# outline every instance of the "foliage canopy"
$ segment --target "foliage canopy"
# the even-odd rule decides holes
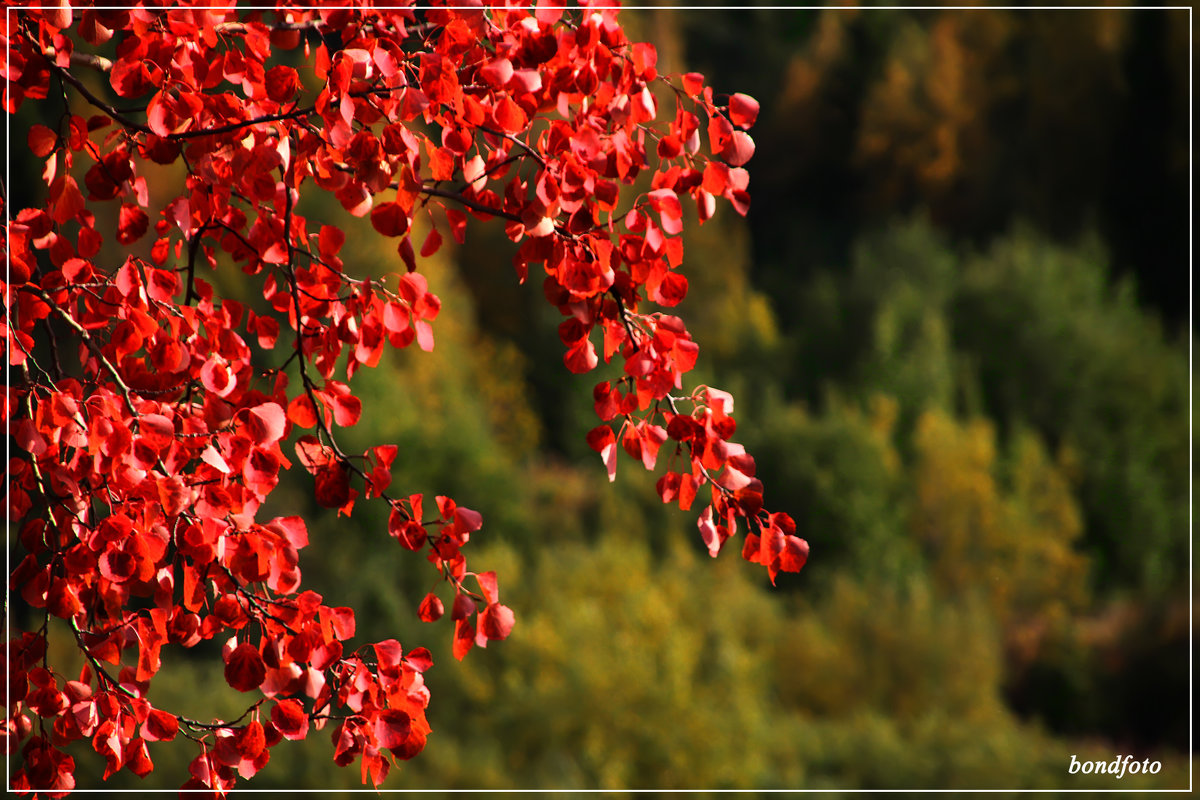
[[[483,528],[483,515],[451,498],[392,489],[395,443],[350,450],[343,432],[363,416],[352,378],[394,348],[433,349],[441,302],[418,267],[450,237],[462,244],[469,218],[496,222],[516,246],[513,266],[521,283],[541,269],[543,295],[564,319],[558,327],[566,369],[581,374],[616,359],[620,375],[594,387],[598,424],[586,437],[614,479],[619,448],[651,470],[667,462],[657,487],[662,502],[700,508],[698,531],[714,557],[743,525],[742,556],[776,575],[801,569],[809,551],[789,515],[766,511],[753,458],[734,441],[733,396],[708,386],[682,388],[699,350],[681,319],[664,312],[688,293],[683,264],[684,199],[707,221],[721,198],[745,215],[756,101],[744,94],[717,96],[700,75],[660,76],[654,46],[629,40],[612,9],[347,9],[77,8],[64,4],[12,10],[5,34],[6,110],[63,103],[57,122],[28,128],[27,150],[43,163],[44,200],[19,210],[4,235],[11,262],[4,324],[17,377],[4,410],[20,453],[9,465],[8,503],[23,552],[9,581],[29,610],[27,627],[9,645],[6,739],[22,758],[11,788],[60,796],[76,785],[70,743],[85,740],[106,760],[105,774],[153,771],[150,743],[185,737],[199,745],[185,786],[223,793],[266,766],[273,746],[330,726],[336,764],[360,763],[363,782],[379,785],[396,759],[410,759],[426,746],[429,652],[391,639],[356,645],[356,613],[302,587],[299,554],[310,538],[304,518],[260,513],[294,462],[311,474],[315,502],[348,518],[368,500],[387,505],[386,533],[401,547],[422,554],[452,590],[453,655],[510,635],[515,613],[500,601],[496,573],[470,571],[462,548]],[[217,641],[225,683],[248,696],[243,713],[209,722],[155,706],[148,694],[165,656]],[[396,241],[398,273],[362,278],[342,256],[346,239],[367,228]],[[325,192],[362,225],[320,224],[308,209]],[[225,295],[216,273],[238,268],[253,291],[243,299]],[[80,663],[50,658],[56,635],[68,637]],[[417,613],[431,623],[448,609],[431,591]]]

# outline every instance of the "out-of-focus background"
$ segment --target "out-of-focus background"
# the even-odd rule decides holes
[[[430,566],[387,539],[384,506],[363,502],[349,523],[316,508],[306,473],[291,475],[270,510],[315,519],[302,563],[306,581],[334,604],[357,608],[359,636],[433,649],[429,746],[386,781],[391,788],[1140,788],[1188,784],[1189,531],[1188,316],[1189,29],[1187,11],[743,10],[631,11],[622,15],[632,37],[657,43],[660,72],[702,71],[719,93],[746,92],[761,101],[747,219],[727,209],[685,235],[690,293],[678,310],[702,346],[695,380],[735,392],[739,438],[756,457],[769,508],[790,512],[813,549],[806,569],[773,587],[732,548],[714,561],[702,550],[693,514],[659,504],[652,475],[625,459],[612,486],[583,436],[595,424],[590,389],[605,373],[569,376],[538,279],[518,287],[502,230],[474,225],[465,244],[423,267],[444,304],[434,353],[403,352],[354,378],[365,412],[348,445],[399,443],[395,487],[452,496],[483,513],[486,526],[469,547],[473,569],[495,569],[518,622],[510,639],[454,661],[449,623],[420,624],[415,607],[434,582]],[[283,743],[253,787],[359,787],[358,768],[336,768],[324,733],[303,744]],[[201,655],[155,680],[156,702],[203,715],[245,707]],[[1070,755],[1091,760],[1126,754],[1163,762],[1158,776],[1069,776]],[[348,270],[381,274],[399,268],[393,249],[367,235],[348,237]],[[155,745],[156,780],[182,779],[188,748]],[[80,754],[79,786],[99,785],[100,759]]]

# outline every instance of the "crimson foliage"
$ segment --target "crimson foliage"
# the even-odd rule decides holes
[[[449,497],[396,493],[391,487],[392,444],[347,453],[336,433],[358,422],[363,409],[350,384],[357,369],[376,366],[386,347],[433,349],[440,303],[417,268],[448,236],[462,243],[469,218],[497,221],[514,244],[517,279],[542,271],[545,298],[561,312],[565,367],[579,374],[618,358],[624,373],[594,389],[599,425],[587,437],[614,478],[619,447],[650,470],[668,453],[658,493],[686,510],[700,500],[699,532],[714,557],[745,520],[743,557],[776,573],[801,569],[808,552],[788,516],[765,511],[752,457],[734,442],[733,397],[710,387],[681,388],[699,350],[680,318],[658,311],[684,299],[682,199],[691,198],[702,224],[722,197],[745,214],[756,101],[742,94],[718,98],[699,75],[659,76],[653,45],[629,42],[612,9],[300,9],[73,8],[12,8],[5,31],[6,111],[65,95],[89,115],[63,112],[55,128],[33,124],[25,145],[44,164],[45,202],[16,212],[4,235],[10,261],[4,326],[15,379],[3,407],[18,454],[9,462],[8,505],[22,548],[9,585],[33,610],[33,625],[7,643],[6,747],[21,756],[11,788],[60,796],[74,787],[74,762],[62,747],[82,738],[107,760],[106,777],[123,768],[143,776],[153,769],[148,743],[186,737],[198,746],[186,786],[222,793],[267,765],[272,746],[330,726],[337,764],[360,762],[363,781],[379,785],[396,759],[410,759],[426,745],[429,653],[391,640],[353,646],[355,613],[302,588],[299,555],[309,538],[301,517],[258,519],[261,505],[290,466],[312,473],[317,503],[349,516],[362,500],[390,504],[387,532],[402,547],[422,554],[452,589],[453,654],[509,636],[515,614],[500,602],[495,574],[470,572],[463,551],[483,517]],[[227,684],[247,695],[247,709],[236,720],[197,720],[154,707],[147,697],[166,643],[189,647],[220,637]],[[399,272],[384,280],[356,277],[339,256],[347,232],[297,213],[301,193],[324,191],[397,245]],[[262,301],[252,308],[216,294],[204,274],[234,265],[249,276]],[[61,624],[86,662],[78,676],[65,675],[47,656],[47,635]],[[146,186],[148,164],[173,165],[183,179],[164,203]],[[431,623],[446,610],[432,594],[417,613]],[[143,254],[113,259],[113,242]]]

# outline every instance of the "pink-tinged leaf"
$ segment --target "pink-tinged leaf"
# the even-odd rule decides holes
[[[542,87],[541,73],[536,69],[520,69],[513,72],[513,84],[511,89],[515,94],[528,93],[532,93],[540,91]]]
[[[734,411],[734,399],[730,393],[709,387],[706,390],[707,401],[715,416],[719,418],[732,414]]]
[[[308,545],[308,533],[305,521],[301,517],[295,516],[288,517],[277,517],[267,524],[267,528],[283,536],[291,546],[301,549]]]
[[[560,19],[564,11],[563,4],[557,0],[537,0],[536,6],[535,17],[538,23],[544,27],[551,25]]]
[[[756,120],[759,110],[759,103],[753,97],[740,93],[736,93],[729,98],[729,116],[733,124],[745,129],[750,128]]]
[[[333,412],[334,420],[339,427],[351,427],[357,424],[361,417],[362,407],[361,400],[353,395],[348,394],[340,395],[333,397]]]
[[[661,445],[668,438],[665,429],[657,425],[643,425],[641,432],[641,451],[640,456],[646,469],[651,471],[655,469],[657,455]]]
[[[384,327],[391,334],[398,334],[402,333],[408,329],[410,325],[410,314],[409,310],[398,302],[390,301],[384,307]]]
[[[174,715],[159,709],[151,709],[143,725],[141,735],[147,741],[172,741],[177,734],[179,726],[178,720]]]
[[[419,348],[426,352],[431,352],[434,348],[435,343],[432,328],[429,323],[424,320],[416,320],[414,326],[416,333],[416,338]]]
[[[723,541],[719,533],[717,526],[713,521],[713,510],[711,504],[705,508],[700,517],[697,524],[704,542],[711,556],[715,557],[719,554]]]
[[[681,477],[679,473],[672,471],[667,471],[656,483],[656,490],[664,504],[672,502],[677,497],[681,481]]]
[[[682,207],[675,191],[666,188],[654,190],[647,195],[652,207],[659,212],[663,228],[668,234],[678,234],[682,229]]]
[[[493,570],[488,572],[480,573],[476,577],[485,600],[489,605],[498,602],[498,587],[496,575]]]
[[[526,233],[533,238],[541,238],[549,236],[554,232],[554,221],[551,217],[543,216],[533,221],[532,225],[527,226]]]
[[[721,156],[731,166],[738,167],[748,162],[752,157],[755,151],[755,146],[751,137],[743,131],[734,131],[721,150]]]
[[[35,456],[39,456],[46,452],[49,446],[47,441],[38,430],[33,420],[28,419],[16,421],[14,435],[18,446]]]
[[[507,84],[512,77],[514,69],[510,60],[502,57],[489,62],[480,69],[480,76],[493,87],[502,87]]]
[[[247,432],[256,444],[266,446],[278,441],[284,437],[287,425],[287,416],[281,406],[273,402],[268,402],[257,406],[249,410],[246,419]]]
[[[615,477],[617,465],[617,446],[615,440],[602,448],[600,452],[603,461],[607,471],[609,482],[615,481]]]
[[[456,528],[466,532],[471,532],[479,530],[482,526],[482,516],[479,512],[461,506],[457,506],[454,511],[454,520]]]
[[[222,398],[229,396],[236,388],[236,377],[224,358],[218,355],[214,355],[202,367],[200,371],[201,382],[205,389]]]

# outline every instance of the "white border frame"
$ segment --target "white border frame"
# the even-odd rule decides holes
[[[538,794],[556,792],[599,794],[619,792],[688,794],[706,792],[717,794],[755,792],[760,794],[834,792],[851,794],[930,793],[1059,793],[1192,792],[1195,761],[1195,681],[1194,602],[1188,604],[1188,789],[746,789],[373,789],[369,788],[329,789],[260,789],[236,787],[229,792],[314,794],[332,792],[400,794],[431,792],[491,794],[517,792]],[[592,6],[593,10],[692,11],[738,11],[748,7],[764,11],[1188,11],[1188,219],[1196,219],[1193,197],[1194,162],[1193,157],[1193,6],[861,6],[652,6],[630,5],[626,6]],[[1194,601],[1195,593],[1193,523],[1194,454],[1192,448],[1194,403],[1192,381],[1195,323],[1193,315],[1194,283],[1194,228],[1189,221],[1188,240],[1188,591]],[[12,114],[5,113],[5,192],[5,230],[12,228]],[[5,659],[10,660],[12,622],[10,604],[11,591],[5,578]],[[120,789],[121,793],[160,794],[210,793],[213,789]],[[426,10],[430,8],[475,11],[479,6],[375,6],[379,11]],[[5,29],[11,30],[11,12],[57,10],[58,5],[5,6]],[[5,503],[5,574],[12,576],[10,548],[12,523]],[[5,247],[5,307],[10,308],[12,258],[11,247]],[[12,369],[7,358],[12,342],[11,332],[5,339],[5,403],[9,403]],[[196,6],[165,6],[154,11],[229,11],[229,6]],[[5,794],[12,794],[12,753],[5,755]],[[80,10],[125,11],[131,6],[79,6]],[[119,792],[115,788],[93,789],[73,788],[70,793],[90,794]],[[235,6],[238,11],[277,11],[277,6]],[[5,465],[12,457],[12,437],[5,436]],[[5,678],[5,698],[12,698],[12,686],[6,669]],[[318,11],[325,6],[297,6],[296,10]],[[5,40],[5,61],[11,60]],[[5,78],[5,93],[10,89],[10,79]],[[577,6],[550,6],[571,10]]]

